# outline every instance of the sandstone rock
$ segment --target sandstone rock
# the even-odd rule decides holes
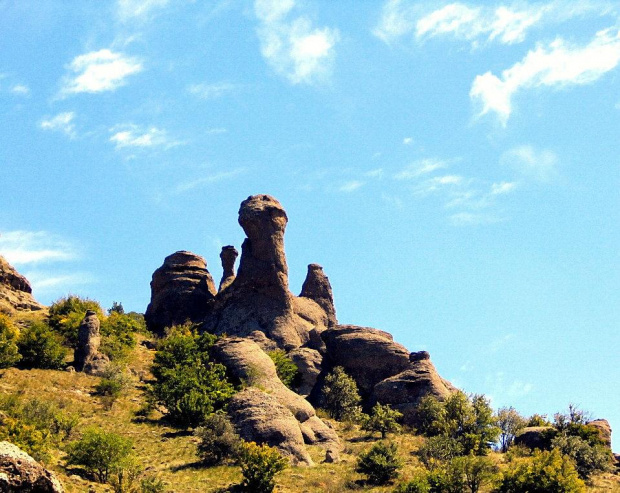
[[[601,439],[607,447],[611,449],[612,442],[611,437],[612,431],[611,427],[609,423],[606,419],[596,419],[585,424],[591,427],[595,428],[598,432]]]
[[[332,289],[328,277],[324,274],[323,269],[319,264],[309,264],[306,278],[303,284],[300,296],[311,299],[317,303],[325,312],[328,318],[328,328],[337,325],[336,313],[334,303]]]
[[[329,449],[326,451],[324,463],[336,463],[340,462],[340,457],[339,452],[334,450]]]
[[[101,342],[100,329],[100,321],[94,311],[88,310],[78,329],[78,340],[76,348],[74,352],[74,366],[77,371],[82,371],[89,374],[101,374],[109,364],[109,358],[98,351]]]
[[[533,449],[544,449],[548,447],[556,429],[551,426],[538,426],[536,427],[527,427],[523,429],[515,436],[514,443],[516,445],[521,445]]]
[[[153,273],[151,284],[151,301],[146,310],[145,319],[147,326],[152,332],[163,335],[165,328],[187,322],[201,322],[210,311],[214,296],[217,292],[211,275],[207,269],[206,261],[201,257],[187,251],[179,251],[165,258],[163,265]]]
[[[0,443],[0,491],[5,492],[44,493],[63,493],[64,489],[53,473],[45,469],[31,457],[16,446],[8,442],[4,441]]]
[[[288,353],[289,358],[295,363],[298,368],[301,375],[301,383],[297,391],[303,396],[307,396],[312,392],[322,368],[321,365],[323,358],[319,351],[308,348],[298,348]]]
[[[220,254],[221,263],[222,263],[223,274],[220,282],[219,289],[220,292],[230,285],[236,279],[234,267],[238,253],[234,246],[228,246],[224,246]]]
[[[412,353],[415,357],[407,370],[388,378],[376,384],[373,390],[373,400],[385,404],[390,404],[392,408],[400,411],[403,415],[403,422],[408,425],[416,426],[416,408],[423,397],[430,395],[440,400],[444,399],[457,390],[451,384],[440,377],[430,360],[427,352],[420,352],[426,354]],[[423,356],[425,359],[416,359]]]
[[[326,359],[331,367],[342,366],[349,375],[354,378],[362,395],[368,398],[376,384],[407,369],[410,365],[409,352],[404,346],[394,342],[391,335],[386,332],[371,328],[348,325],[340,325],[334,328],[324,331],[321,335],[326,345],[327,353]]]
[[[14,311],[39,311],[47,308],[36,301],[32,295],[32,289],[28,280],[20,274],[0,255],[0,309],[10,313]]]

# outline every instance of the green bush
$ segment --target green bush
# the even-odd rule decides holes
[[[498,409],[496,415],[496,419],[497,425],[500,429],[499,443],[501,452],[507,452],[509,448],[512,444],[517,433],[526,426],[526,420],[512,407],[505,407]]]
[[[342,367],[336,367],[331,373],[326,376],[323,388],[322,404],[324,408],[332,418],[341,421],[357,421],[361,414],[361,400],[356,382],[346,373]]]
[[[431,395],[426,395],[420,401],[415,412],[415,417],[416,427],[419,432],[429,437],[443,435],[445,432],[444,426],[446,422],[446,413],[444,404],[435,397]]]
[[[253,493],[271,493],[275,487],[275,483],[274,478],[277,473],[285,469],[288,463],[275,448],[270,447],[264,444],[260,446],[253,442],[243,442],[240,448],[240,454],[239,459],[243,476],[242,486],[244,490]]]
[[[495,463],[488,457],[475,456],[471,454],[467,456],[453,458],[448,467],[454,469],[453,477],[460,477],[464,485],[470,493],[477,493],[481,487],[495,484],[499,478],[499,469]]]
[[[278,349],[267,353],[274,363],[275,365],[277,374],[280,380],[288,387],[292,389],[299,383],[300,375],[301,375],[298,368],[295,364],[288,356],[284,350]]]
[[[460,442],[453,438],[445,435],[437,435],[426,439],[425,443],[418,449],[418,455],[421,462],[430,470],[437,468],[443,463],[451,460],[456,457],[463,455],[463,447]]]
[[[136,334],[142,330],[140,323],[130,316],[112,310],[109,316],[101,322],[101,329],[102,343],[100,349],[102,353],[107,355],[112,360],[126,360],[129,355],[136,345]]]
[[[209,352],[218,337],[205,333],[199,336],[185,328],[172,331],[169,336],[160,343],[154,361],[152,372],[156,379],[151,390],[155,399],[166,408],[171,421],[181,426],[196,426],[202,423],[207,416],[224,407],[235,391],[234,386],[227,380],[225,367],[210,360]]]
[[[28,328],[22,330],[20,336],[18,343],[18,348],[22,358],[20,364],[25,368],[56,369],[60,369],[64,366],[64,362],[66,355],[66,350],[62,343],[62,339],[43,322],[37,321],[33,321]]]
[[[100,482],[107,483],[111,474],[121,471],[126,464],[127,458],[131,455],[132,441],[112,432],[108,432],[95,428],[91,428],[86,431],[81,439],[70,444],[67,448],[67,465],[73,465],[82,466]]]
[[[526,423],[526,427],[531,427],[548,426],[552,424],[547,420],[547,415],[535,414],[534,414],[528,418]]]
[[[204,464],[210,466],[222,464],[231,459],[237,460],[241,439],[236,433],[227,415],[220,413],[215,413],[206,418],[202,426],[195,430],[194,435],[199,440],[197,445],[198,453]]]
[[[611,465],[612,459],[610,451],[604,445],[598,444],[593,445],[579,436],[558,435],[551,443],[552,448],[561,451],[559,452],[573,460],[579,477],[585,480],[589,479],[594,474],[611,470]]]
[[[398,457],[396,444],[391,443],[387,444],[383,442],[378,442],[369,451],[361,455],[358,460],[356,471],[367,476],[367,482],[376,485],[383,485],[388,483],[398,477],[399,470],[403,465]]]
[[[362,427],[364,430],[372,432],[380,432],[382,439],[386,437],[387,433],[398,433],[401,428],[398,422],[403,416],[399,411],[394,410],[388,405],[381,405],[380,403],[376,403],[373,407],[369,416],[365,418]]]
[[[99,382],[94,388],[97,395],[111,397],[115,399],[119,397],[131,384],[131,378],[123,368],[114,364],[110,364],[103,373]]]
[[[505,471],[497,492],[502,493],[585,493],[585,485],[578,475],[572,461],[557,450],[550,451],[535,451],[532,458],[513,463],[511,467]]]
[[[17,343],[19,335],[19,332],[8,315],[0,312],[0,369],[4,369],[15,365],[21,358],[21,357],[18,351]]]
[[[427,479],[427,474],[418,474],[411,480],[406,483],[404,483],[395,488],[394,493],[431,493],[430,485]]]
[[[48,322],[50,327],[64,338],[65,343],[69,346],[75,348],[78,338],[78,330],[87,310],[93,310],[101,322],[105,317],[103,310],[98,302],[73,295],[69,295],[60,299],[53,303],[49,309]]]

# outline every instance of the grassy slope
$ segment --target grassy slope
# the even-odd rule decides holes
[[[143,403],[143,380],[151,377],[148,371],[154,353],[139,345],[129,368],[135,376],[133,386],[109,410],[92,392],[99,379],[78,373],[46,370],[23,371],[12,369],[4,371],[0,383],[0,393],[21,393],[25,396],[52,400],[63,404],[70,410],[79,412],[82,417],[78,430],[94,425],[109,431],[114,431],[133,440],[135,453],[149,473],[156,475],[166,483],[171,492],[203,492],[216,491],[241,480],[238,467],[201,468],[199,464],[193,437],[189,434],[168,426],[156,415],[147,421],[136,421],[133,414]],[[393,486],[372,488],[361,485],[361,476],[354,472],[357,455],[372,446],[375,441],[356,428],[346,430],[340,423],[334,423],[343,439],[345,449],[338,464],[323,464],[324,450],[318,447],[310,447],[310,452],[317,466],[312,468],[290,467],[278,476],[278,492],[341,492],[347,489],[382,492],[392,491]],[[65,486],[67,492],[110,491],[109,487],[83,479],[74,472],[63,467],[62,452],[58,451],[50,464]],[[422,444],[423,438],[407,434],[392,437],[397,444],[405,465],[400,479],[408,480],[420,465],[412,453]],[[597,486],[589,491],[620,491],[620,483],[617,476],[608,475],[597,479]],[[498,454],[493,454],[499,463],[504,459]]]

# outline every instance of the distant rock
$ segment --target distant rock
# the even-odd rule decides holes
[[[10,493],[14,492],[33,493],[63,493],[64,489],[59,481],[52,472],[44,468],[30,456],[16,446],[3,440],[0,444],[0,491]]]
[[[36,301],[32,295],[32,289],[28,280],[6,261],[7,260],[0,255],[0,310],[10,313],[14,311],[39,311],[47,308]]]
[[[210,311],[214,297],[217,292],[211,275],[207,269],[206,261],[202,257],[187,251],[179,251],[165,258],[163,265],[153,273],[151,284],[151,301],[145,313],[145,319],[148,329],[156,334],[163,335],[165,328],[188,322],[201,322]]]
[[[109,358],[105,355],[100,353],[99,349],[101,341],[100,330],[100,322],[95,312],[91,310],[88,310],[78,329],[78,340],[76,348],[74,352],[74,366],[77,371],[81,371],[88,374],[99,375],[103,373],[109,364]]]
[[[535,427],[527,427],[523,429],[515,436],[514,443],[516,445],[521,445],[531,449],[544,449],[548,448],[553,437],[556,433],[554,426],[537,426]]]
[[[226,288],[236,279],[235,270],[235,263],[238,256],[238,253],[234,246],[223,246],[220,256],[223,272],[219,287],[219,292],[223,291]]]
[[[307,275],[302,287],[300,297],[308,298],[314,301],[326,312],[328,319],[328,327],[333,327],[337,325],[336,313],[334,304],[332,288],[328,278],[324,273],[322,267],[317,264],[309,264]]]
[[[606,419],[596,419],[585,424],[597,430],[601,439],[609,449],[611,449],[612,441],[611,437],[613,432],[609,423]]]

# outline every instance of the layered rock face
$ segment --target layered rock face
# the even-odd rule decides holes
[[[333,327],[338,324],[336,317],[336,313],[334,303],[331,285],[321,266],[317,264],[309,264],[308,269],[307,276],[302,286],[300,297],[308,298],[314,301],[324,310],[327,315],[329,327]]]
[[[606,419],[597,419],[587,423],[587,425],[597,430],[601,439],[606,446],[611,450],[612,442],[611,436],[613,432],[609,423]]]
[[[28,280],[20,274],[0,255],[0,309],[10,313],[14,311],[39,311],[46,308],[45,306],[37,302],[32,295],[32,289]]]
[[[61,484],[54,474],[44,468],[30,456],[14,445],[3,440],[0,444],[0,491],[5,492],[46,493],[63,493],[64,490]]]
[[[151,301],[145,313],[145,319],[147,326],[152,332],[162,335],[165,328],[187,322],[201,322],[209,312],[213,303],[214,296],[217,292],[211,275],[207,269],[206,261],[202,257],[186,251],[179,251],[165,258],[163,265],[154,272],[151,283]]]
[[[109,358],[99,352],[101,340],[100,333],[100,321],[94,311],[88,310],[78,329],[78,341],[77,346],[74,352],[74,366],[77,371],[82,371],[89,374],[95,375],[99,375],[103,373],[109,364]]]

